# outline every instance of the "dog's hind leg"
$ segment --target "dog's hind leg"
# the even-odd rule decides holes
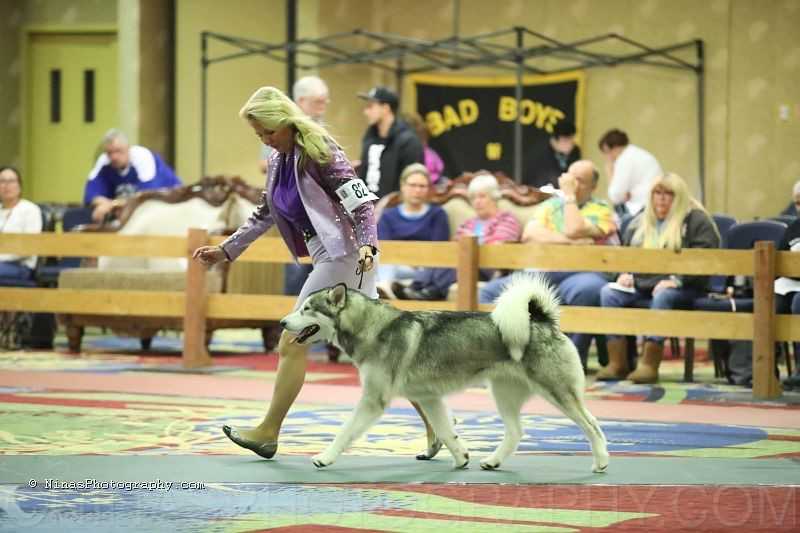
[[[469,459],[469,454],[467,449],[461,442],[452,425],[452,420],[448,410],[440,397],[435,399],[415,400],[427,417],[436,435],[442,440],[444,444],[450,451],[453,457],[455,468],[464,468],[468,465]]]
[[[593,456],[592,472],[601,473],[607,470],[609,462],[609,457],[606,438],[595,417],[590,413],[586,407],[580,390],[573,388],[561,390],[557,394],[550,390],[542,390],[542,396],[559,409],[580,427],[590,442]]]
[[[384,411],[389,400],[382,397],[378,394],[370,394],[366,387],[364,393],[351,417],[344,424],[329,447],[322,453],[312,457],[312,462],[316,467],[321,468],[332,464],[345,449],[375,423]]]
[[[443,444],[436,434],[420,405],[414,401],[410,401],[424,423],[426,431],[427,446],[426,450],[416,455],[416,460],[429,460],[434,458],[440,450]]]
[[[503,461],[516,451],[522,436],[522,429],[520,412],[523,404],[530,395],[528,386],[514,381],[494,379],[491,382],[491,391],[500,415],[504,424],[504,436],[502,441],[490,456],[481,461],[481,468],[485,470],[492,470],[498,468]]]

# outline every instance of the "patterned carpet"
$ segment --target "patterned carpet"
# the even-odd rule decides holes
[[[644,387],[625,382],[587,382],[587,400],[606,433],[612,458],[630,458],[635,467],[618,476],[586,475],[546,485],[502,481],[456,482],[449,473],[432,482],[424,464],[410,458],[425,446],[422,424],[406,400],[396,400],[367,435],[357,441],[345,454],[377,469],[388,461],[409,461],[405,478],[429,481],[423,484],[387,484],[325,483],[307,460],[292,461],[318,452],[332,440],[358,398],[358,377],[352,365],[329,363],[319,350],[312,358],[306,387],[283,427],[279,455],[300,483],[270,483],[269,463],[231,444],[218,430],[223,423],[246,427],[256,424],[264,412],[277,363],[276,356],[257,353],[259,341],[253,333],[225,332],[211,344],[215,367],[187,373],[179,365],[180,338],[157,337],[149,354],[139,354],[137,341],[96,334],[87,338],[83,355],[66,354],[62,338],[53,352],[0,352],[0,530],[51,531],[369,531],[542,531],[698,529],[753,531],[797,530],[800,525],[800,433],[800,393],[785,393],[778,401],[754,402],[749,390],[715,381],[709,364],[699,361],[694,385],[681,383],[682,361],[665,361],[662,383]],[[155,465],[150,486],[108,475],[106,481],[79,479],[37,479],[22,484],[11,463],[26,456],[56,458],[67,467],[80,456],[147,457],[176,461],[181,457],[204,456],[226,471],[214,458],[267,466],[262,482],[243,482],[233,469],[229,480],[204,481],[202,466],[194,473],[194,486],[158,477]],[[523,410],[525,436],[513,463],[530,469],[533,458],[575,457],[588,474],[588,443],[573,422],[534,399]],[[502,436],[502,426],[486,390],[478,386],[448,400],[457,419],[457,429],[475,457],[487,456]],[[689,458],[732,465],[734,482],[675,485],[664,458]],[[783,478],[798,481],[773,485],[754,484],[746,472],[780,467]],[[657,469],[658,485],[636,484],[637,471]],[[444,451],[436,467],[446,473],[450,454]]]

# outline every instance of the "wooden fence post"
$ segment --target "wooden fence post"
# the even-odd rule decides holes
[[[458,288],[456,309],[463,311],[473,311],[477,309],[478,303],[478,275],[479,247],[477,238],[473,236],[464,236],[459,239],[458,244],[458,259],[457,278]]]
[[[208,243],[208,232],[203,229],[191,228],[188,232],[187,242],[188,266],[186,276],[185,299],[185,311],[183,323],[184,342],[183,346],[182,363],[184,368],[196,368],[212,365],[212,360],[206,348],[206,319],[208,298],[206,280],[206,267],[199,262],[191,259],[191,255],[195,249]]]
[[[775,339],[776,323],[774,303],[775,255],[774,243],[770,241],[760,241],[755,244],[754,257],[754,309],[753,318],[754,322],[753,359],[753,397],[757,399],[773,399],[779,397],[782,391],[780,383],[775,375]]]

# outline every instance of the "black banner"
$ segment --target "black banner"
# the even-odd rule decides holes
[[[578,129],[576,139],[580,145],[584,79],[582,71],[556,75],[536,77],[528,76],[523,78],[522,100],[519,107],[515,98],[516,84],[515,78],[468,78],[422,75],[410,77],[416,88],[417,111],[425,121],[430,132],[429,144],[442,158],[445,164],[445,176],[454,177],[465,171],[486,170],[503,172],[513,178],[514,122],[519,119],[522,124],[523,174],[531,166],[532,160],[545,146],[555,124],[561,121],[573,122]]]

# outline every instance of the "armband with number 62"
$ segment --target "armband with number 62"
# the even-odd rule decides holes
[[[343,206],[351,214],[361,205],[370,201],[377,201],[378,197],[370,191],[362,180],[358,179],[351,179],[336,189],[336,193],[339,197]]]

